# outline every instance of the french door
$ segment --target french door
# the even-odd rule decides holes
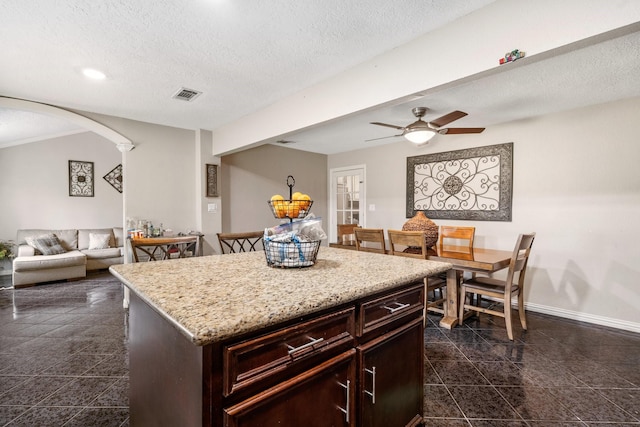
[[[337,239],[337,225],[342,224],[358,224],[364,226],[364,217],[366,201],[365,196],[365,165],[331,169],[330,172],[331,187],[330,194],[330,221],[329,234],[330,242],[335,242]]]

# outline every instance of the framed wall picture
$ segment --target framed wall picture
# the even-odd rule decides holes
[[[123,187],[122,164],[119,164],[113,169],[103,177],[108,183],[120,193],[122,193]]]
[[[413,217],[417,211],[423,211],[428,218],[433,219],[511,221],[512,204],[513,142],[496,145],[439,153],[417,156],[407,158],[406,218]]]
[[[206,197],[219,197],[218,193],[217,182],[218,165],[206,164]]]
[[[74,197],[94,197],[94,163],[92,162],[70,160],[68,161],[69,173],[69,196]]]

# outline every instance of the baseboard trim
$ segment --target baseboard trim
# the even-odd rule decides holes
[[[634,322],[624,321],[607,317],[589,314],[532,303],[525,303],[525,309],[529,311],[565,318],[578,321],[590,323],[594,324],[633,332],[640,333],[640,323]]]

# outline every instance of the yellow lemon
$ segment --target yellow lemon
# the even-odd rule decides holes
[[[274,195],[273,195],[270,200],[273,201],[280,200],[284,200],[283,196],[282,196],[278,194]]]
[[[297,202],[293,202],[287,205],[287,216],[290,218],[296,218],[299,216],[299,212],[300,208],[298,203]]]
[[[303,194],[300,192],[294,192],[292,195],[292,200],[300,200],[300,199]]]
[[[282,200],[274,200],[276,201],[272,201],[272,203],[275,213],[278,218],[283,218],[286,216],[288,204],[288,201]]]
[[[301,202],[302,201],[301,205],[301,209],[308,210],[310,206],[310,200],[311,200],[310,196],[306,194],[302,194],[300,198]]]

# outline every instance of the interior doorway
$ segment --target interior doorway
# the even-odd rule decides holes
[[[331,169],[330,172],[330,222],[329,234],[330,242],[335,242],[337,239],[337,225],[342,224],[358,224],[364,227],[365,221],[365,211],[364,206],[366,206],[365,165],[347,167]]]

